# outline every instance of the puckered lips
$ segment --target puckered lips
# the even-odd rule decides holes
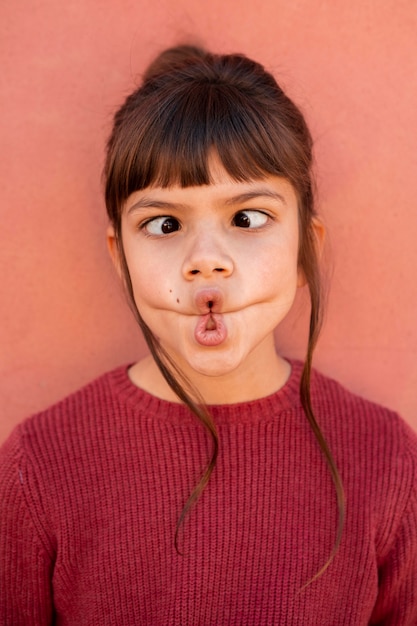
[[[206,288],[198,291],[195,296],[195,304],[200,313],[195,329],[194,335],[197,342],[203,346],[215,346],[219,345],[225,341],[227,337],[227,329],[221,311],[223,300],[222,294],[219,289],[211,288]]]

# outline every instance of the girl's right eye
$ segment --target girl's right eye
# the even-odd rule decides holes
[[[150,235],[159,236],[165,235],[180,230],[180,225],[177,219],[167,216],[163,216],[161,217],[157,217],[150,220],[143,225],[144,230]]]

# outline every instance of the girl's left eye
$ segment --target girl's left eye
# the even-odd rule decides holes
[[[148,221],[144,226],[145,231],[150,235],[159,236],[165,235],[180,230],[180,224],[177,219],[169,216],[163,216],[154,218]]]
[[[233,224],[240,228],[259,228],[263,226],[267,223],[268,219],[268,215],[267,214],[257,210],[244,210],[237,212],[233,219]]]

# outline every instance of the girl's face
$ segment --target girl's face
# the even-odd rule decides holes
[[[146,323],[164,347],[193,383],[200,384],[205,377],[210,377],[216,385],[225,381],[236,386],[253,384],[254,379],[261,380],[276,368],[279,358],[275,353],[273,331],[287,314],[293,303],[297,288],[305,282],[297,264],[299,238],[297,198],[292,185],[285,179],[273,175],[249,182],[237,182],[229,176],[217,159],[211,161],[212,184],[185,188],[174,186],[167,188],[150,187],[133,193],[126,201],[122,218],[122,240],[137,307]],[[117,251],[113,229],[109,229],[109,244],[117,263]]]

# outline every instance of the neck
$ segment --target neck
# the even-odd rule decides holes
[[[199,392],[205,403],[210,404],[230,404],[249,401],[270,395],[279,390],[287,381],[291,372],[291,365],[276,353],[274,345],[270,351],[264,353],[261,364],[258,357],[252,359],[248,358],[244,366],[223,376],[206,376],[194,371],[190,373],[184,367],[184,372],[191,383]],[[128,374],[134,384],[153,395],[162,399],[174,402],[181,402],[170,387],[164,378],[152,357],[148,356],[131,367]]]

